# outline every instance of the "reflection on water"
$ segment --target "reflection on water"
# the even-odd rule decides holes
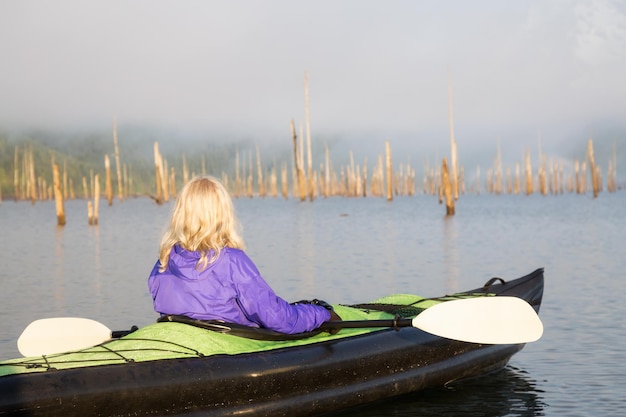
[[[297,278],[297,285],[300,285],[305,292],[313,292],[315,289],[315,270],[306,266],[313,265],[316,260],[314,240],[309,237],[315,235],[315,224],[311,219],[311,214],[310,205],[303,205],[302,210],[299,216],[286,218],[282,221],[295,223],[293,229],[287,228],[292,232],[292,236],[282,236],[288,240],[293,239],[295,242],[294,248],[295,250],[293,256],[297,259],[301,259],[301,266],[298,271],[298,275],[289,278]],[[272,236],[270,237],[268,244],[273,241]]]
[[[442,222],[444,227],[443,242],[443,256],[445,268],[445,274],[447,293],[453,293],[463,290],[458,287],[458,280],[460,276],[459,263],[459,259],[457,243],[458,239],[458,232],[456,228],[455,217],[444,217]]]
[[[90,294],[89,302],[98,304],[101,297],[102,281],[101,277],[102,267],[102,257],[100,241],[100,228],[96,226],[74,227],[56,226],[53,241],[54,249],[52,256],[54,282],[53,289],[55,310],[60,311],[72,309],[71,303],[76,302],[76,297],[80,298],[81,294]],[[80,299],[81,304],[86,300]],[[43,278],[48,278],[44,273]],[[46,269],[42,268],[42,272]]]
[[[55,280],[56,282],[54,287],[55,301],[56,308],[60,310],[64,307],[65,295],[65,286],[64,279],[66,275],[65,270],[65,256],[63,248],[64,227],[57,225],[55,231],[54,259],[55,271]]]
[[[543,398],[544,393],[537,387],[537,383],[524,371],[509,365],[502,370],[488,375],[452,384],[444,388],[426,390],[392,399],[364,407],[360,407],[331,415],[346,417],[439,417],[443,416],[466,417],[496,417],[500,416],[515,417],[521,417],[542,416],[547,405]]]
[[[100,272],[102,268],[100,250],[100,227],[90,227],[89,230],[90,239],[93,243],[93,258],[94,266],[93,283],[94,291],[96,298],[100,299],[101,297],[102,284],[101,279],[101,274]]]

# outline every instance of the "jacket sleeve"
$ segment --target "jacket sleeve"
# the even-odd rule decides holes
[[[232,265],[235,270],[231,271],[238,298],[237,302],[244,313],[249,320],[258,324],[262,327],[289,334],[311,331],[330,319],[330,312],[323,307],[311,304],[300,304],[292,305],[277,295],[261,276],[253,262],[242,252],[237,262]]]

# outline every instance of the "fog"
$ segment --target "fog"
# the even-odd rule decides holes
[[[415,160],[440,157],[449,150],[451,105],[460,157],[489,150],[491,159],[499,143],[506,155],[520,159],[524,152],[542,149],[566,157],[583,150],[586,140],[592,137],[606,147],[624,149],[626,86],[622,81],[626,60],[626,2],[605,0],[479,1],[324,1],[308,2],[278,1],[139,1],[0,1],[0,130],[12,132],[22,129],[111,129],[114,117],[121,129],[128,126],[171,132],[171,138],[290,144],[289,122],[293,119],[299,128],[305,123],[304,76],[308,74],[311,133],[314,141],[334,144],[339,149],[382,149],[388,139],[403,159],[410,152]]]

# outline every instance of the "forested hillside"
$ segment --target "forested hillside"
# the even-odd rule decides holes
[[[105,173],[105,155],[109,156],[112,175],[116,178],[116,161],[114,153],[114,141],[112,132],[62,134],[39,131],[26,134],[12,135],[0,133],[0,183],[3,200],[13,198],[16,192],[15,182],[17,177],[18,189],[23,186],[23,180],[27,175],[31,162],[34,170],[34,178],[40,183],[52,185],[52,164],[56,163],[61,171],[72,183],[77,196],[82,196],[83,177],[89,180],[96,174],[104,181]],[[169,173],[173,168],[179,177],[176,182],[182,182],[182,166],[184,158],[190,174],[206,173],[219,176],[222,172],[229,173],[234,172],[234,163],[237,150],[247,149],[252,146],[243,142],[228,144],[217,144],[209,141],[190,143],[173,136],[169,137],[151,132],[130,130],[118,135],[120,168],[131,185],[128,194],[149,194],[154,192],[155,182],[154,143],[158,142],[161,155],[167,161]]]

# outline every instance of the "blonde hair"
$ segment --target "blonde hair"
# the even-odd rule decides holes
[[[202,270],[218,258],[221,250],[225,247],[244,249],[244,243],[238,231],[239,225],[236,218],[232,200],[227,190],[219,181],[211,177],[199,177],[191,180],[183,188],[177,199],[171,215],[169,225],[161,241],[159,253],[160,273],[167,269],[170,253],[174,245],[178,244],[183,248],[189,251],[197,251],[201,253],[201,257],[196,265],[197,270]],[[209,253],[213,251],[210,258]]]

